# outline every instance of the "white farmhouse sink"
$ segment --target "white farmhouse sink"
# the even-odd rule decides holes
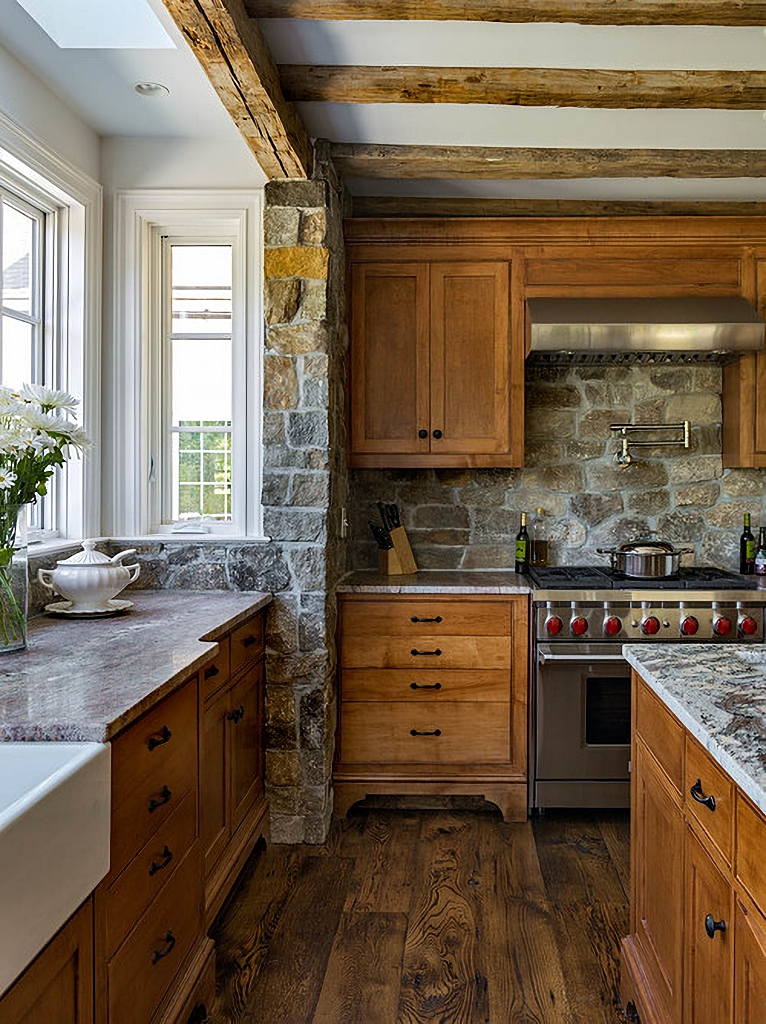
[[[29,963],[100,881],[109,868],[110,806],[110,745],[98,743],[0,743],[0,995]]]

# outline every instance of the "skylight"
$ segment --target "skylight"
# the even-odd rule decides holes
[[[158,49],[175,48],[175,45],[149,4],[147,0],[18,0],[18,2],[60,48],[93,49]]]

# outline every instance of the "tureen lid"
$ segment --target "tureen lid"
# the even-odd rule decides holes
[[[77,552],[68,558],[56,561],[58,565],[103,566],[107,565],[112,566],[119,563],[122,558],[129,554],[133,554],[136,549],[128,549],[119,553],[111,558],[95,549],[96,540],[89,539],[82,542],[83,550]]]

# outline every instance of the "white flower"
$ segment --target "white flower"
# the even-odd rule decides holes
[[[8,490],[12,487],[16,480],[15,474],[9,471],[4,470],[0,467],[0,493]]]
[[[77,406],[79,400],[65,391],[50,389],[39,384],[27,383],[22,386],[20,397],[27,402],[37,402],[46,411],[54,408],[72,410]]]

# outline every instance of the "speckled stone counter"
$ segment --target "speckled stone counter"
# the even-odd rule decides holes
[[[623,649],[625,657],[683,725],[712,755],[721,766],[766,815],[766,645],[713,646],[678,644],[626,645]]]
[[[434,593],[449,594],[529,594],[532,590],[531,581],[511,570],[477,571],[445,570],[424,570],[413,574],[396,576],[381,575],[373,571],[357,571],[346,576],[335,590],[340,593],[375,593],[398,594]]]
[[[118,617],[93,619],[70,619],[39,616],[30,620],[28,650],[0,656],[0,740],[107,741],[212,659],[218,648],[213,638],[229,630],[272,601],[271,595],[255,592],[135,591],[128,593],[135,607]]]

